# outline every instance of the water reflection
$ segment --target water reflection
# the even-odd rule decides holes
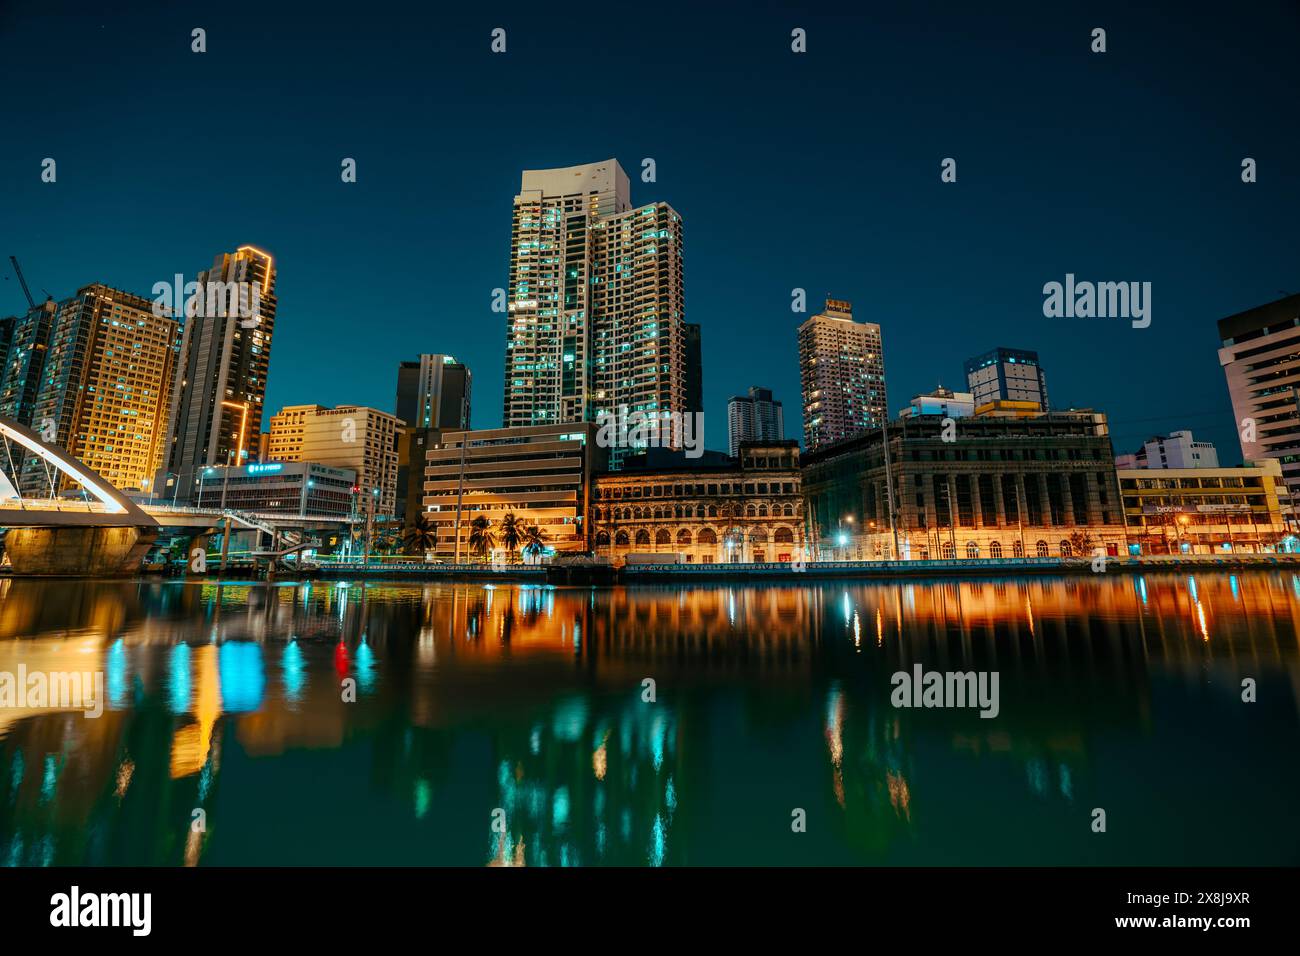
[[[1262,572],[1227,575],[1159,575],[755,587],[560,589],[533,586],[0,581],[0,672],[103,670],[108,706],[100,720],[46,709],[0,708],[0,862],[14,865],[355,863],[537,865],[745,863],[1292,863],[1300,861],[1300,829],[1291,823],[1300,723],[1300,578]],[[973,710],[895,710],[889,703],[889,674],[919,662],[931,670],[999,670],[1000,717],[982,721]],[[1087,826],[1095,805],[1123,824],[1124,839],[1096,839]],[[1241,703],[1241,681],[1257,680],[1258,704]],[[807,832],[792,830],[792,814],[802,810]]]

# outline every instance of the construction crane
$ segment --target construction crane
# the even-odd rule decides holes
[[[33,298],[28,287],[16,257],[11,255],[9,258],[15,273],[20,283],[23,292],[31,308],[36,308],[36,303]],[[53,298],[47,290],[46,292],[47,301]]]
[[[30,292],[16,257],[11,255],[9,258],[13,268],[31,308],[35,308],[36,304]]]

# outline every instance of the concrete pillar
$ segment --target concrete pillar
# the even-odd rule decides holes
[[[1062,520],[1064,525],[1068,527],[1075,526],[1073,503],[1073,495],[1070,485],[1070,472],[1059,472],[1058,478],[1062,490],[1061,494],[1062,502]]]

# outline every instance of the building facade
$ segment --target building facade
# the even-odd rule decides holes
[[[15,318],[6,353],[6,361],[0,376],[0,417],[9,418],[30,427],[47,354],[51,327],[58,305],[51,300],[28,310],[23,316]]]
[[[1000,347],[991,351],[969,359],[965,363],[967,387],[977,406],[994,401],[1034,402],[1040,411],[1047,411],[1049,407],[1045,375],[1035,351]]]
[[[710,452],[693,461],[681,454],[654,449],[626,461],[624,470],[597,475],[593,491],[593,516],[596,552],[620,564],[629,553],[679,554],[687,564],[789,562],[804,557],[804,524],[799,451],[797,441],[742,443],[735,458]]]
[[[880,426],[888,419],[881,330],[878,324],[853,321],[851,302],[827,298],[824,311],[807,319],[798,329],[805,448],[813,450]]]
[[[685,408],[686,412],[703,413],[703,394],[702,331],[699,323],[686,323],[684,327],[685,331]]]
[[[372,408],[348,405],[329,408],[317,405],[286,406],[271,418],[267,441],[267,460],[275,462],[310,462],[355,471],[359,489],[358,516],[386,520],[395,516],[398,475],[398,437],[402,422],[394,415]]]
[[[409,428],[431,428],[470,429],[472,378],[469,368],[452,356],[441,354],[422,354],[417,360],[399,363],[395,415]]]
[[[1118,473],[1130,548],[1135,553],[1152,554],[1258,552],[1275,551],[1288,532],[1283,512],[1287,494],[1279,461],[1264,459],[1245,467],[1189,467],[1160,471],[1149,468],[1118,469]]]
[[[750,386],[747,396],[733,396],[728,402],[728,449],[731,457],[737,457],[742,442],[778,442],[784,440],[784,426],[781,402],[774,400],[772,390]]]
[[[615,160],[581,166],[524,172],[521,189],[514,201],[509,282],[503,426],[516,427],[595,421],[600,415],[638,412],[655,417],[687,410],[687,366],[681,218],[662,201],[632,209],[628,177]],[[627,450],[612,449],[615,463]]]
[[[218,254],[211,269],[198,274],[197,307],[184,317],[169,412],[163,463],[153,484],[161,497],[164,488],[174,493],[178,501],[192,501],[197,492],[199,471],[211,466],[239,466],[255,456],[260,443],[264,400],[276,314],[276,270],[271,256],[251,246],[241,246],[233,253]],[[257,296],[236,295],[240,309],[227,308],[229,289],[250,291],[256,286]]]
[[[1270,458],[1279,461],[1292,501],[1300,497],[1300,391],[1300,367],[1293,359],[1300,346],[1300,293],[1221,319],[1217,324],[1220,340],[1219,361],[1224,370],[1244,460],[1249,463]]]
[[[96,283],[79,289],[76,295],[58,304],[51,316],[47,347],[29,422],[46,441],[64,448],[120,490],[138,492],[148,490],[161,460],[168,405],[178,343],[178,322],[169,316],[155,316],[152,301]],[[40,457],[26,457],[19,486],[25,495],[50,498],[72,485],[70,478],[48,470]]]
[[[973,417],[956,419],[949,429],[935,415],[903,420],[889,425],[890,469],[886,471],[881,428],[842,444],[803,456],[803,489],[807,504],[810,539],[822,559],[872,559],[895,554],[888,502],[892,493],[899,557],[912,559],[1074,556],[1103,546],[1109,554],[1119,554],[1126,538],[1111,444],[1104,414],[1077,410],[1066,414],[1028,418]]]
[[[1172,431],[1169,436],[1155,436],[1147,440],[1141,449],[1134,453],[1117,456],[1116,467],[1122,469],[1146,468],[1151,469],[1218,468],[1219,463],[1216,448],[1212,442],[1195,441],[1191,432],[1186,430]]]
[[[354,489],[358,477],[352,469],[332,467],[312,462],[294,462],[260,462],[237,467],[209,467],[201,472],[196,501],[204,508],[229,509],[256,514],[295,515],[300,517],[342,519],[354,517]]]
[[[423,514],[436,528],[436,546],[430,550],[435,557],[443,561],[477,559],[471,546],[472,522],[483,517],[498,538],[500,520],[510,512],[522,523],[539,527],[547,547],[561,553],[590,551],[590,483],[592,474],[608,467],[608,451],[596,445],[596,425],[589,423],[560,424],[472,431],[444,431],[426,444],[424,453]]]

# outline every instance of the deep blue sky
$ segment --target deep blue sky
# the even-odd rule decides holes
[[[362,403],[392,409],[396,363],[424,351],[455,353],[474,370],[474,425],[500,424],[505,318],[490,311],[491,289],[506,285],[511,201],[523,170],[618,158],[633,178],[634,201],[668,200],[684,217],[688,320],[703,324],[708,446],[725,447],[725,399],[756,383],[784,399],[788,435],[801,435],[792,287],[853,300],[857,316],[883,325],[891,409],[940,382],[959,388],[963,358],[1000,344],[1040,350],[1055,405],[1088,405],[1108,411],[1119,451],[1158,431],[1186,426],[1240,460],[1217,350],[1215,319],[1300,289],[1300,2],[1263,0],[1246,10],[1181,3],[927,3],[781,4],[525,4],[343,4],[259,4],[248,8],[171,2],[84,5],[41,0],[0,2],[0,58],[6,79],[0,160],[1,255],[18,254],[32,288],[62,297],[95,280],[147,295],[155,282],[208,267],[215,252],[252,242],[277,256],[279,308],[266,405]],[[1081,279],[1153,282],[1153,325],[1141,331],[1120,320],[1044,319],[1041,287],[1070,271]],[[0,313],[20,312],[25,304],[13,278],[0,283]],[[1092,27],[1108,29],[1108,53],[1088,52]],[[509,52],[492,56],[488,33],[505,26]],[[358,159],[359,183],[340,183],[342,157]],[[190,53],[192,27],[208,29],[208,53]],[[1259,183],[1241,184],[1240,160],[1258,160]],[[808,30],[809,53],[789,52],[794,26]],[[939,162],[957,158],[958,183],[940,183]],[[43,157],[58,160],[58,183],[39,182]],[[658,183],[639,182],[641,158],[657,160]]]

